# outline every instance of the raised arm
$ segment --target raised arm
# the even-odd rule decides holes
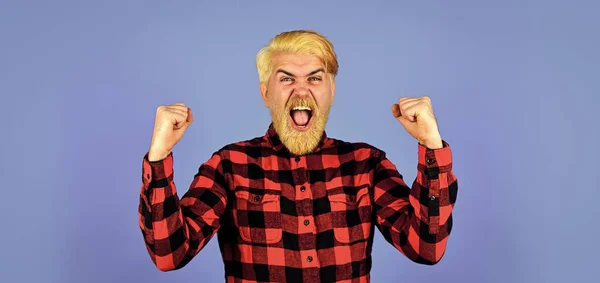
[[[155,122],[150,149],[143,159],[142,184],[140,194],[139,213],[139,224],[150,256],[155,265],[162,271],[178,269],[186,265],[207,243],[214,235],[220,227],[220,219],[227,207],[227,182],[224,176],[221,156],[218,152],[213,154],[209,160],[201,165],[189,189],[183,197],[179,199],[173,177],[173,156],[171,150],[182,137],[185,131],[193,122],[192,110],[182,103],[177,103],[169,105],[157,107]]]

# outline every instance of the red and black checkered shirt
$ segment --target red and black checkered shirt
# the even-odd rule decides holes
[[[430,149],[418,144],[418,173],[412,188],[408,187],[395,167],[386,157],[384,152],[365,143],[351,143],[329,138],[324,134],[318,147],[313,153],[303,156],[291,156],[280,140],[271,124],[265,136],[228,145],[214,153],[208,161],[201,165],[188,191],[179,199],[173,179],[173,155],[161,161],[149,162],[146,155],[143,161],[143,174],[139,210],[139,224],[150,256],[154,264],[162,271],[179,269],[186,265],[216,233],[222,255],[226,282],[370,282],[371,254],[375,226],[391,245],[415,262],[423,264],[435,264],[442,258],[452,226],[451,214],[457,195],[457,181],[451,170],[452,163],[449,145],[444,140],[442,149]]]

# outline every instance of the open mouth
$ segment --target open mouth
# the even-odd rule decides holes
[[[310,107],[302,106],[298,106],[293,108],[290,112],[290,115],[292,122],[293,127],[299,130],[303,130],[308,128],[310,124],[312,116],[312,110]]]

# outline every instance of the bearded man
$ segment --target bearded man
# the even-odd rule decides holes
[[[412,261],[421,264],[434,265],[442,258],[452,226],[452,211],[457,197],[457,180],[452,171],[452,157],[448,143],[441,138],[429,97],[401,98],[392,107],[392,114],[412,137],[417,140],[418,152],[417,176],[411,188],[406,184],[393,163],[389,161],[383,151],[365,143],[352,143],[328,137],[324,130],[334,98],[338,62],[331,42],[318,32],[298,30],[281,33],[274,38],[256,55],[261,97],[273,118],[264,136],[229,144],[214,153],[199,169],[186,193],[179,199],[173,179],[173,148],[193,121],[192,110],[182,103],[158,107],[151,144],[143,160],[139,212],[139,223],[150,257],[160,271],[178,270],[190,262],[216,233],[221,251],[226,282],[370,282],[371,255],[375,226],[380,231],[386,241]]]

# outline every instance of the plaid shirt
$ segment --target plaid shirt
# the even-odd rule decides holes
[[[313,153],[303,156],[292,156],[281,142],[271,124],[265,136],[228,145],[214,153],[208,161],[201,165],[188,191],[179,199],[173,179],[173,154],[161,161],[149,162],[146,155],[143,160],[143,171],[139,210],[139,224],[150,256],[154,264],[163,271],[179,269],[186,265],[216,233],[224,264],[226,282],[369,282],[374,227],[378,228],[385,240],[411,260],[423,264],[436,264],[443,256],[452,225],[451,213],[457,196],[457,181],[451,170],[451,150],[444,140],[444,148],[432,150],[418,144],[418,173],[411,190],[395,167],[386,157],[383,151],[364,143],[351,143],[329,138],[324,134],[318,147]]]

